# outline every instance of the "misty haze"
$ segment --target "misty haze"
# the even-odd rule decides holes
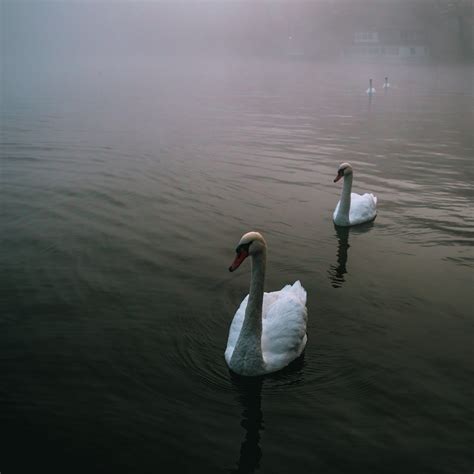
[[[474,467],[473,308],[474,9],[472,0],[168,1],[0,1],[0,185],[1,202],[0,385],[0,473],[347,473],[471,473]]]

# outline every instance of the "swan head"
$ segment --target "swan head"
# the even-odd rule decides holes
[[[257,232],[253,231],[247,233],[243,235],[238,244],[236,248],[236,256],[233,262],[229,268],[230,273],[231,272],[235,271],[248,256],[256,255],[265,251],[266,247],[266,243],[262,235]]]
[[[353,172],[351,165],[348,163],[343,163],[339,166],[338,171],[338,173],[334,181],[335,182],[339,181],[342,177],[352,174]]]

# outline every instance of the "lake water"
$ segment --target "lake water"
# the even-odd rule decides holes
[[[320,64],[301,61],[109,59],[59,66],[6,71],[2,86],[1,189],[2,193],[0,355],[1,472],[186,472],[465,473],[473,472],[474,420],[473,211],[473,67]],[[230,322],[249,285],[249,262],[232,275],[227,270],[241,235],[248,230],[261,230],[268,242],[267,290],[275,290],[299,278],[308,292],[308,343],[304,356],[286,371],[248,382],[230,375],[223,357]],[[339,164],[348,160],[354,167],[354,192],[372,192],[379,196],[378,216],[373,224],[341,231],[334,227],[331,216],[343,185],[333,182]],[[375,97],[367,98],[368,77],[374,77]],[[381,86],[387,74],[393,86],[385,93]]]

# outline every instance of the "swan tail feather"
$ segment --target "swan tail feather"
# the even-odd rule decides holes
[[[298,280],[291,286],[294,295],[300,300],[303,305],[307,304],[306,303],[307,297],[307,293],[306,291],[299,280]]]

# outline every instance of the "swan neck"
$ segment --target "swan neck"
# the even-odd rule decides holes
[[[244,326],[248,319],[256,329],[261,333],[262,322],[261,322],[264,287],[266,260],[265,250],[260,253],[252,256],[252,263],[251,278],[249,294],[249,300],[246,310]]]
[[[252,262],[251,279],[249,296],[241,331],[231,358],[230,364],[232,369],[236,372],[242,375],[255,375],[264,373],[265,366],[263,357],[261,344],[262,330],[262,308],[264,292],[264,285],[266,258],[265,249],[260,253],[252,256]]]
[[[351,195],[353,175],[351,172],[351,174],[344,176],[344,180],[340,203],[339,211],[339,215],[344,217],[349,218],[349,214],[351,202]]]

